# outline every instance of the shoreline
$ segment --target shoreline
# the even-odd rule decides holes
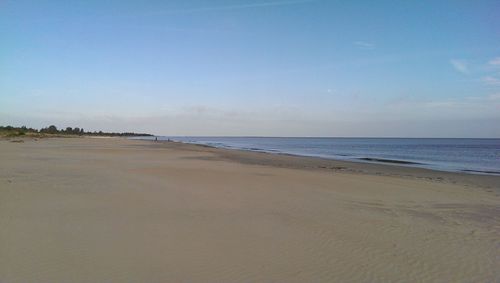
[[[196,145],[205,146],[213,148],[233,150],[238,150],[261,153],[265,153],[281,155],[288,155],[309,158],[315,158],[338,161],[342,161],[360,163],[382,164],[424,169],[443,172],[472,174],[477,175],[500,176],[500,171],[496,170],[486,169],[483,170],[471,168],[459,169],[448,169],[439,165],[428,163],[424,161],[416,161],[401,159],[394,159],[390,158],[362,156],[347,158],[341,158],[333,156],[326,156],[310,154],[285,152],[278,150],[270,150],[259,148],[241,148],[223,145],[219,146],[200,142],[192,142],[177,140],[176,141],[174,136],[170,141]],[[147,138],[131,138],[133,139],[150,141],[153,139]],[[169,140],[159,139],[158,142],[166,142]],[[372,138],[376,140],[380,138]],[[158,137],[162,138],[164,137],[160,136]],[[405,137],[400,139],[406,139]],[[495,138],[490,140],[496,140]],[[338,156],[344,156],[343,154]]]
[[[286,153],[279,153],[230,148],[223,148],[209,145],[183,142],[177,141],[167,141],[159,140],[156,142],[145,139],[131,139],[150,142],[154,145],[159,145],[166,144],[181,149],[215,153],[221,159],[247,164],[262,165],[287,168],[332,171],[338,173],[348,173],[374,175],[426,180],[434,182],[441,182],[471,186],[475,186],[487,189],[496,189],[500,194],[500,175],[492,174],[483,174],[474,172],[448,171],[391,163],[347,160],[343,160],[311,156],[298,155]]]
[[[184,150],[203,151],[210,152],[217,155],[223,159],[246,164],[261,165],[286,168],[331,171],[338,173],[349,173],[417,179],[441,183],[449,183],[467,186],[474,186],[486,189],[495,189],[500,195],[500,175],[496,173],[486,173],[482,171],[472,170],[450,171],[424,167],[412,166],[422,163],[377,158],[337,159],[326,157],[302,155],[298,154],[260,150],[219,147],[212,145],[171,140],[160,140],[156,141],[147,138],[108,136],[56,136],[42,138],[46,139],[114,139],[145,142],[154,145],[175,145],[174,147]],[[27,137],[1,137],[0,141],[5,140],[16,143],[28,140],[37,141],[41,138]],[[271,157],[276,156],[276,161]]]

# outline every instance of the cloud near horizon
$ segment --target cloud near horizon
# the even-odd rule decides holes
[[[497,57],[489,61],[489,64],[495,66],[500,66],[500,57]]]
[[[429,137],[500,137],[500,129],[495,126],[500,122],[500,93],[483,96],[474,96],[461,99],[437,100],[421,99],[413,97],[405,97],[389,103],[383,109],[363,110],[363,116],[349,111],[342,111],[341,107],[333,113],[324,112],[313,115],[308,111],[299,107],[269,107],[257,110],[234,109],[228,110],[224,108],[196,105],[181,107],[171,107],[162,111],[125,116],[119,112],[111,113],[76,113],[69,111],[43,111],[20,117],[14,113],[0,116],[0,120],[16,121],[15,126],[43,127],[53,123],[59,127],[79,127],[90,130],[150,132],[159,135],[185,136],[197,135],[292,136],[367,136],[418,137],[418,135]],[[474,122],[491,124],[479,131]],[[437,125],[447,124],[449,128],[438,130]],[[424,134],[425,127],[432,131],[432,135]],[[466,131],[467,135],[457,135],[460,129]],[[416,132],[410,127],[404,125],[412,125],[420,130]],[[469,121],[453,125],[453,121]],[[392,117],[398,117],[397,121]]]
[[[499,86],[500,84],[500,79],[492,76],[485,76],[487,77],[483,77],[482,80],[485,84],[495,86]]]
[[[488,62],[488,66],[492,66],[489,70],[489,74],[486,76],[482,77],[481,81],[487,85],[497,87],[495,86],[500,86],[500,57],[496,57],[492,59]]]

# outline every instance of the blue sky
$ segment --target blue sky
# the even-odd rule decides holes
[[[500,137],[500,1],[324,1],[320,0],[200,1],[0,1],[0,123],[38,127],[54,124],[60,127],[77,126],[90,130],[143,131],[166,135],[342,136],[457,137]]]

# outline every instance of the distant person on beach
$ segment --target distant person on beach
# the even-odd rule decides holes
[[[155,138],[155,142],[159,141],[158,140],[156,136]]]

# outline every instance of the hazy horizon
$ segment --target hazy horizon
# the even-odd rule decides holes
[[[170,136],[397,137],[500,138],[500,1],[422,1],[418,2],[376,1],[268,0],[248,1],[172,1],[165,3],[153,1],[85,1],[68,3],[64,1],[0,1],[0,124],[40,128],[53,124],[59,127],[80,127],[90,131],[141,132]]]

